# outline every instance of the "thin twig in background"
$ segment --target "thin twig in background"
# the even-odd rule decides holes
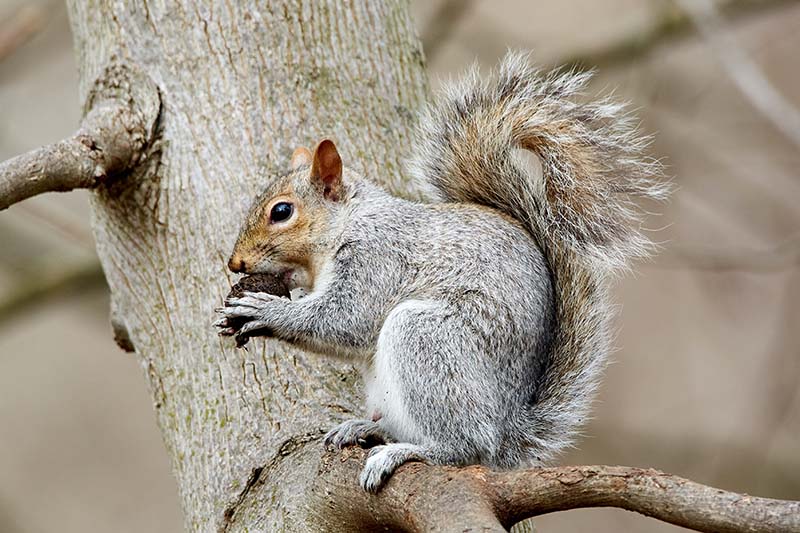
[[[43,223],[71,241],[77,244],[82,248],[94,252],[95,248],[94,240],[91,233],[58,212],[52,209],[43,208],[32,202],[20,203],[16,208],[19,213],[29,218],[34,219],[35,223]]]
[[[4,21],[0,22],[0,62],[10,55],[17,49],[40,31],[44,27],[46,20],[46,12],[42,7],[33,5],[24,5],[17,9],[10,18]]]
[[[626,35],[609,46],[598,50],[566,57],[555,63],[580,70],[587,70],[596,67],[627,63],[645,56],[660,45],[673,39],[692,35],[692,22],[687,13],[673,4],[667,4],[651,25]],[[732,20],[742,17],[762,13],[768,10],[794,3],[798,0],[729,0],[721,3],[718,8],[723,15]]]
[[[731,32],[726,27],[712,0],[675,0],[688,15],[694,25],[716,53],[724,69],[739,89],[755,108],[792,142],[800,148],[800,112],[775,89],[758,66],[747,54]]]
[[[0,324],[5,321],[19,316],[33,306],[40,306],[58,297],[81,289],[106,287],[105,278],[99,263],[95,260],[71,268],[46,271],[40,268],[32,268],[25,281],[22,280],[0,300]]]

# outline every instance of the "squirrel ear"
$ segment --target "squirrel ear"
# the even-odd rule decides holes
[[[333,142],[326,139],[319,143],[314,152],[310,177],[313,184],[317,186],[327,200],[337,201],[341,198],[342,190],[342,162],[338,152]]]
[[[305,147],[299,147],[292,153],[290,166],[293,171],[301,166],[312,164],[312,155],[310,151]]]

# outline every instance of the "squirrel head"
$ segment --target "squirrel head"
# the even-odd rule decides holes
[[[239,235],[228,264],[230,271],[250,274],[259,273],[269,273],[282,278],[289,288],[302,287],[312,287],[315,277],[331,246],[329,237],[333,212],[339,209],[346,196],[341,159],[333,142],[329,140],[324,140],[317,145],[313,155],[306,147],[296,148],[291,159],[291,171],[265,191],[251,209]]]

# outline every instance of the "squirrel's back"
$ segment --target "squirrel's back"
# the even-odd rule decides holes
[[[450,87],[423,113],[409,170],[430,197],[439,201],[476,203],[499,210],[519,221],[538,243],[550,268],[554,286],[555,324],[549,350],[529,414],[529,456],[546,461],[567,444],[584,421],[610,349],[610,320],[613,315],[607,292],[607,281],[614,271],[625,267],[630,258],[646,256],[652,248],[648,239],[640,233],[641,213],[632,201],[637,198],[664,198],[669,186],[659,180],[661,165],[641,155],[650,140],[637,133],[633,117],[621,105],[606,99],[586,103],[577,99],[591,74],[570,72],[542,74],[530,66],[525,55],[509,53],[496,74],[483,81],[475,69],[461,82]]]

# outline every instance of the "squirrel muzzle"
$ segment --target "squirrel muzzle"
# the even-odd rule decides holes
[[[244,259],[238,254],[234,253],[230,258],[228,262],[228,268],[231,272],[238,273],[248,273],[248,270],[250,267]]]

